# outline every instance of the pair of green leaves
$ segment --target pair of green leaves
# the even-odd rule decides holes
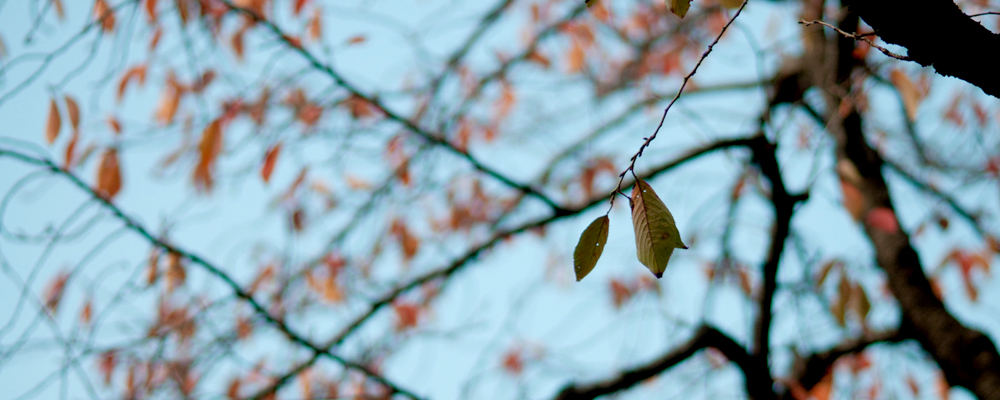
[[[688,249],[682,241],[673,216],[662,201],[645,181],[638,179],[632,190],[630,202],[636,241],[637,257],[657,278],[661,277],[675,248]],[[584,231],[581,236],[574,253],[574,268],[577,280],[581,280],[592,271],[601,255],[607,240],[609,224],[609,217],[605,215],[593,221]]]

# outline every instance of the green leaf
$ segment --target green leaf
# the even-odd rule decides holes
[[[594,220],[584,231],[581,236],[574,252],[574,268],[577,281],[580,281],[593,270],[602,253],[607,240],[609,229],[609,217],[605,215]]]
[[[596,4],[598,0],[585,0],[585,3],[588,8],[593,6]]]
[[[681,239],[672,214],[648,184],[639,178],[633,188],[630,201],[632,216],[636,239],[637,257],[656,277],[660,278],[675,248],[688,249]]]
[[[667,5],[671,12],[681,18],[685,16],[689,9],[691,0],[665,0]]]

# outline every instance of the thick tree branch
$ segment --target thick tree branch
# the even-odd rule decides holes
[[[924,66],[933,66],[939,74],[956,77],[977,86],[985,92],[995,97],[1000,97],[1000,77],[996,72],[1000,65],[991,50],[1000,48],[1000,35],[994,34],[967,15],[951,0],[843,0],[845,5],[875,29],[876,34],[885,41],[905,47],[908,51],[908,58]]]
[[[874,209],[887,210],[896,215],[883,172],[884,163],[880,155],[868,145],[864,137],[862,116],[855,108],[844,114],[833,109],[828,114],[826,127],[837,141],[838,170],[845,182],[857,188],[862,198],[861,219],[875,250],[877,263],[887,275],[889,288],[899,303],[903,316],[903,323],[912,327],[912,335],[938,364],[949,384],[967,388],[981,399],[1000,399],[1000,356],[994,343],[982,333],[964,326],[950,313],[935,295],[924,271],[918,255],[910,244],[909,236],[896,221],[890,228],[882,224],[873,224],[869,216]],[[957,18],[949,13],[960,12],[950,1],[945,1],[952,7],[942,7],[939,1],[923,0],[906,3],[884,0],[857,5],[861,2],[850,1],[851,11],[857,12],[878,29],[880,24],[904,23],[923,28],[931,26],[929,17],[924,12],[937,13],[935,18],[946,20]],[[840,88],[824,88],[826,101],[830,104],[839,104],[842,100],[841,95],[850,84],[848,77],[858,62],[852,57],[853,40],[839,37],[836,42],[838,71],[835,80]],[[898,6],[893,15],[894,22],[867,19],[880,8],[892,3]],[[858,17],[847,14],[839,27],[846,31],[856,30]],[[960,35],[948,35],[962,43],[971,38]],[[910,52],[915,58],[931,56],[923,52]],[[947,29],[935,20],[936,29]],[[941,41],[943,48],[952,45]],[[965,43],[952,46],[962,48]]]
[[[819,382],[827,374],[829,369],[840,357],[861,352],[873,345],[881,343],[898,343],[907,339],[901,330],[868,333],[859,338],[849,340],[835,347],[823,352],[813,354],[807,357],[798,358],[792,368],[787,380],[798,384],[808,391]],[[785,392],[783,398],[793,399],[791,392]]]
[[[643,381],[661,373],[684,361],[701,350],[710,347],[716,348],[748,375],[756,366],[751,357],[742,346],[723,333],[711,327],[701,327],[689,341],[675,349],[644,365],[624,371],[608,379],[588,384],[570,385],[561,390],[555,399],[562,400],[574,400],[591,399],[630,388]]]
[[[758,365],[747,378],[748,395],[753,399],[774,398],[773,383],[769,368],[770,331],[772,319],[774,294],[777,288],[777,275],[781,257],[785,247],[785,243],[790,231],[790,225],[796,203],[807,199],[807,195],[790,195],[784,184],[775,152],[776,146],[768,142],[763,142],[754,147],[754,161],[760,168],[762,173],[771,183],[772,188],[771,199],[775,219],[768,257],[763,267],[764,280],[753,342],[753,355]]]

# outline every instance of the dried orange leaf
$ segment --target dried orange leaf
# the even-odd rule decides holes
[[[67,111],[71,126],[74,131],[75,132],[79,130],[80,118],[80,112],[78,104],[73,97],[68,95],[64,95],[64,99],[66,103],[67,107]]]
[[[63,169],[69,170],[73,168],[75,159],[76,147],[78,143],[79,139],[79,134],[78,130],[74,130],[72,134],[71,138],[65,150]]]
[[[109,201],[120,191],[122,183],[121,180],[121,174],[117,149],[108,147],[102,155],[97,174],[97,186],[95,189],[96,194],[102,198]]]
[[[212,176],[214,164],[222,149],[223,141],[221,125],[221,120],[216,119],[207,126],[203,132],[199,146],[199,159],[193,175],[195,185],[199,190],[210,191],[213,185],[213,178]]]
[[[114,30],[116,21],[113,9],[110,8],[105,0],[96,0],[93,11],[95,21],[100,23],[104,32],[111,32]]]
[[[264,162],[261,169],[261,174],[262,180],[266,183],[268,183],[276,163],[279,154],[282,148],[282,143],[279,142],[269,148],[265,155]]]
[[[146,0],[145,7],[146,11],[151,23],[155,24],[157,21],[157,14],[156,10],[157,6],[157,0]]]
[[[60,20],[65,20],[65,12],[63,4],[61,0],[50,0],[53,5],[55,12],[57,16]]]
[[[897,90],[901,98],[907,116],[910,121],[914,121],[917,114],[919,104],[923,98],[922,93],[918,90],[916,86],[903,70],[896,69],[891,72],[890,76],[890,80]]]
[[[61,118],[55,99],[51,99],[50,102],[49,112],[46,125],[45,138],[47,143],[51,145],[58,137],[61,127]]]

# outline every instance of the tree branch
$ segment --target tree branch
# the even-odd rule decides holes
[[[967,15],[951,0],[843,0],[845,5],[875,29],[875,33],[886,42],[899,45],[907,49],[909,59],[924,66],[933,66],[938,73],[945,76],[953,76],[977,86],[989,95],[1000,98],[1000,77],[996,74],[998,63],[992,52],[983,50],[1000,48],[1000,35],[994,34]]]
[[[333,353],[330,348],[324,349],[293,330],[285,323],[270,313],[232,278],[220,268],[198,255],[169,243],[154,235],[142,225],[128,216],[118,207],[97,193],[85,182],[71,172],[46,159],[38,158],[16,151],[0,148],[0,158],[7,157],[44,168],[54,174],[64,177],[108,210],[130,230],[141,236],[152,245],[168,253],[174,253],[191,262],[202,267],[205,271],[221,280],[233,293],[236,297],[250,305],[257,314],[291,341],[309,349],[319,356],[327,357],[349,368],[354,369],[387,388],[392,392],[414,399],[422,398],[394,383],[367,367],[343,358]]]
[[[569,385],[563,388],[556,397],[557,400],[574,400],[591,399],[630,388],[643,381],[665,371],[682,362],[703,349],[713,347],[719,350],[749,376],[751,370],[756,367],[751,357],[742,346],[723,333],[712,327],[702,326],[689,341],[675,349],[644,365],[624,371],[608,379],[588,384]]]
[[[356,318],[323,346],[322,350],[327,351],[339,345],[384,307],[390,304],[401,295],[421,286],[425,283],[439,279],[445,279],[459,271],[484,252],[496,245],[517,234],[550,224],[562,219],[579,214],[607,201],[605,196],[601,195],[590,199],[587,203],[575,208],[569,209],[567,213],[558,214],[528,222],[516,227],[499,231],[486,241],[474,247],[446,265],[417,277],[392,289],[379,298],[372,301],[370,309]],[[692,150],[647,172],[636,174],[643,179],[650,179],[709,153],[720,150],[739,147],[748,147],[765,140],[761,135],[745,138],[723,139]],[[274,392],[317,361],[320,353],[315,353],[311,358],[294,367],[278,378],[272,386],[264,389],[255,394],[252,399],[262,398]],[[628,190],[635,181],[627,181],[624,187]]]

